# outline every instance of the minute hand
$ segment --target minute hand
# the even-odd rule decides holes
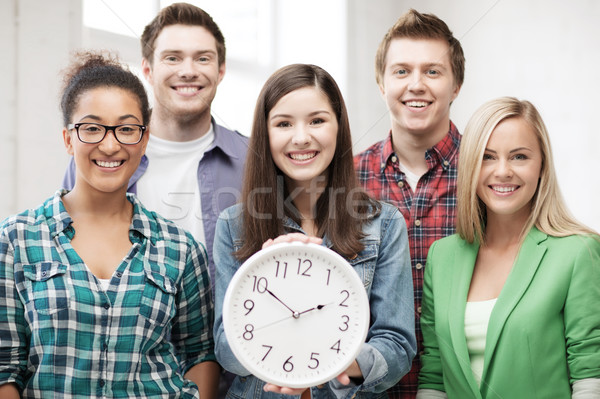
[[[266,289],[266,293],[267,292],[274,298],[289,310],[291,311],[293,316],[296,317],[297,317],[298,313],[292,309],[280,299],[271,291],[268,289]]]

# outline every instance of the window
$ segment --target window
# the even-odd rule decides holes
[[[323,67],[335,77],[343,92],[346,77],[345,26],[345,0],[328,1],[316,0],[290,1],[264,0],[190,0],[189,2],[207,11],[220,27],[225,37],[227,52],[227,71],[212,106],[212,114],[219,123],[249,136],[256,99],[266,79],[278,67],[296,62],[313,63]],[[140,59],[139,38],[146,24],[153,19],[159,9],[176,1],[146,0],[84,0],[83,14],[84,32],[82,43],[85,48],[102,48],[116,51],[122,60],[129,63],[134,71],[140,71]]]

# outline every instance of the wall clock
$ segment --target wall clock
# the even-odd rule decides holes
[[[223,310],[223,320],[226,337],[234,355],[246,369],[261,380],[281,386],[300,388],[315,386],[334,379],[353,362],[366,338],[369,325],[369,304],[364,286],[357,273],[347,261],[332,250],[320,245],[294,242],[276,244],[259,251],[242,264],[230,282],[224,299]]]

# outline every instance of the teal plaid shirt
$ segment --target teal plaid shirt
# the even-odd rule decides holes
[[[6,219],[0,227],[0,335],[0,384],[14,382],[22,391],[23,397],[48,398],[52,397],[67,398],[111,397],[118,398],[163,397],[198,398],[197,386],[181,377],[189,368],[201,362],[215,359],[212,333],[213,309],[205,250],[190,235],[172,223],[145,209],[135,196],[128,194],[128,199],[135,205],[129,236],[133,245],[114,273],[105,292],[70,244],[75,232],[61,199],[66,192],[62,189],[40,207]]]

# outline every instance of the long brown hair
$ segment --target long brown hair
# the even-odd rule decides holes
[[[355,173],[352,152],[351,134],[346,107],[340,91],[335,81],[330,74],[318,66],[305,64],[293,64],[277,70],[266,82],[257,101],[249,144],[242,194],[244,244],[235,254],[238,259],[244,260],[259,250],[265,241],[285,233],[283,222],[286,216],[299,223],[299,214],[288,197],[283,173],[276,166],[271,155],[268,131],[268,117],[271,110],[281,98],[293,91],[307,87],[315,87],[326,95],[337,118],[338,130],[334,155],[327,171],[327,187],[318,199],[315,211],[315,221],[319,236],[327,235],[335,251],[346,257],[351,257],[364,248],[360,241],[363,237],[362,226],[366,220],[378,214],[380,210],[379,203],[370,198],[359,186]]]

